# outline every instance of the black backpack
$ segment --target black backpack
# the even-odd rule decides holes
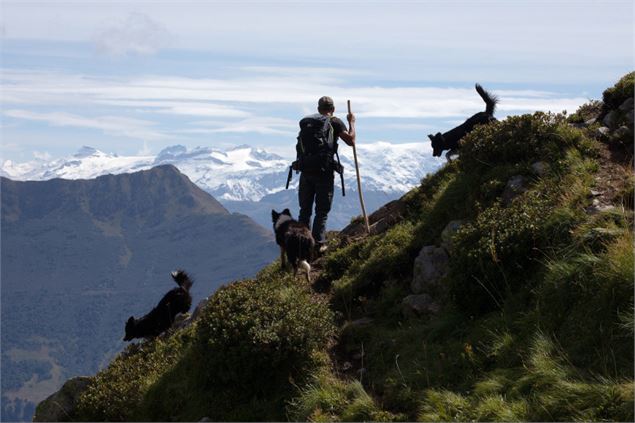
[[[337,153],[337,144],[334,138],[334,131],[330,121],[331,117],[320,114],[315,114],[303,118],[300,122],[300,130],[297,140],[296,149],[297,155],[296,170],[303,171],[317,171],[326,172],[335,169],[333,156]]]
[[[300,122],[300,130],[296,143],[297,160],[292,163],[290,167],[286,184],[288,190],[294,169],[296,172],[305,171],[320,172],[325,173],[332,171],[339,173],[341,181],[342,195],[345,196],[344,178],[343,175],[344,168],[341,164],[338,153],[338,145],[334,137],[334,131],[330,121],[331,117],[319,114],[304,117]],[[335,155],[337,162],[333,159]]]

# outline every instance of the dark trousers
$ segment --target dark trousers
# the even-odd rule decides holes
[[[326,225],[328,214],[331,208],[334,190],[334,176],[333,172],[325,173],[316,173],[302,172],[300,177],[299,188],[299,202],[300,208],[299,221],[311,228],[310,222],[314,201],[315,203],[315,216],[312,228],[312,235],[317,243],[326,243]]]

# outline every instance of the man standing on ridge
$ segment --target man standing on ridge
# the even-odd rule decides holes
[[[335,110],[334,103],[330,97],[324,96],[318,100],[318,113],[304,118],[300,121],[300,131],[296,148],[298,158],[293,168],[301,172],[299,184],[299,204],[300,208],[299,221],[311,228],[310,223],[314,201],[315,203],[315,216],[312,227],[312,233],[320,252],[326,251],[326,225],[328,214],[331,208],[334,191],[334,172],[342,173],[342,169],[337,152],[337,141],[340,137],[347,145],[353,146],[355,142],[355,118],[352,113],[347,115],[350,131],[346,127],[343,121],[333,115]]]

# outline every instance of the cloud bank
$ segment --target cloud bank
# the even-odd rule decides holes
[[[94,40],[98,51],[114,56],[139,55],[150,55],[155,53],[161,48],[168,46],[172,37],[165,26],[143,13],[133,12],[128,15],[124,20],[110,23],[111,25],[101,30],[95,35]]]

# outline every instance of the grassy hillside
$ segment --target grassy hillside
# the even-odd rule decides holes
[[[97,376],[80,398],[75,420],[262,420],[360,421],[573,420],[633,420],[633,189],[632,150],[616,131],[598,131],[603,117],[633,96],[633,73],[607,91],[612,103],[589,103],[572,116],[539,113],[514,117],[475,130],[465,138],[460,158],[429,177],[402,199],[403,211],[389,229],[370,237],[333,236],[330,252],[315,265],[320,270],[313,287],[280,271],[278,262],[264,268],[255,279],[233,283],[217,291],[192,325],[163,337],[130,347]],[[419,313],[410,311],[403,300],[412,294],[413,264],[422,247],[444,243],[449,251],[449,267],[440,281],[426,292],[435,306]],[[441,234],[448,222],[462,220],[454,235]],[[522,181],[511,192],[509,180]]]

